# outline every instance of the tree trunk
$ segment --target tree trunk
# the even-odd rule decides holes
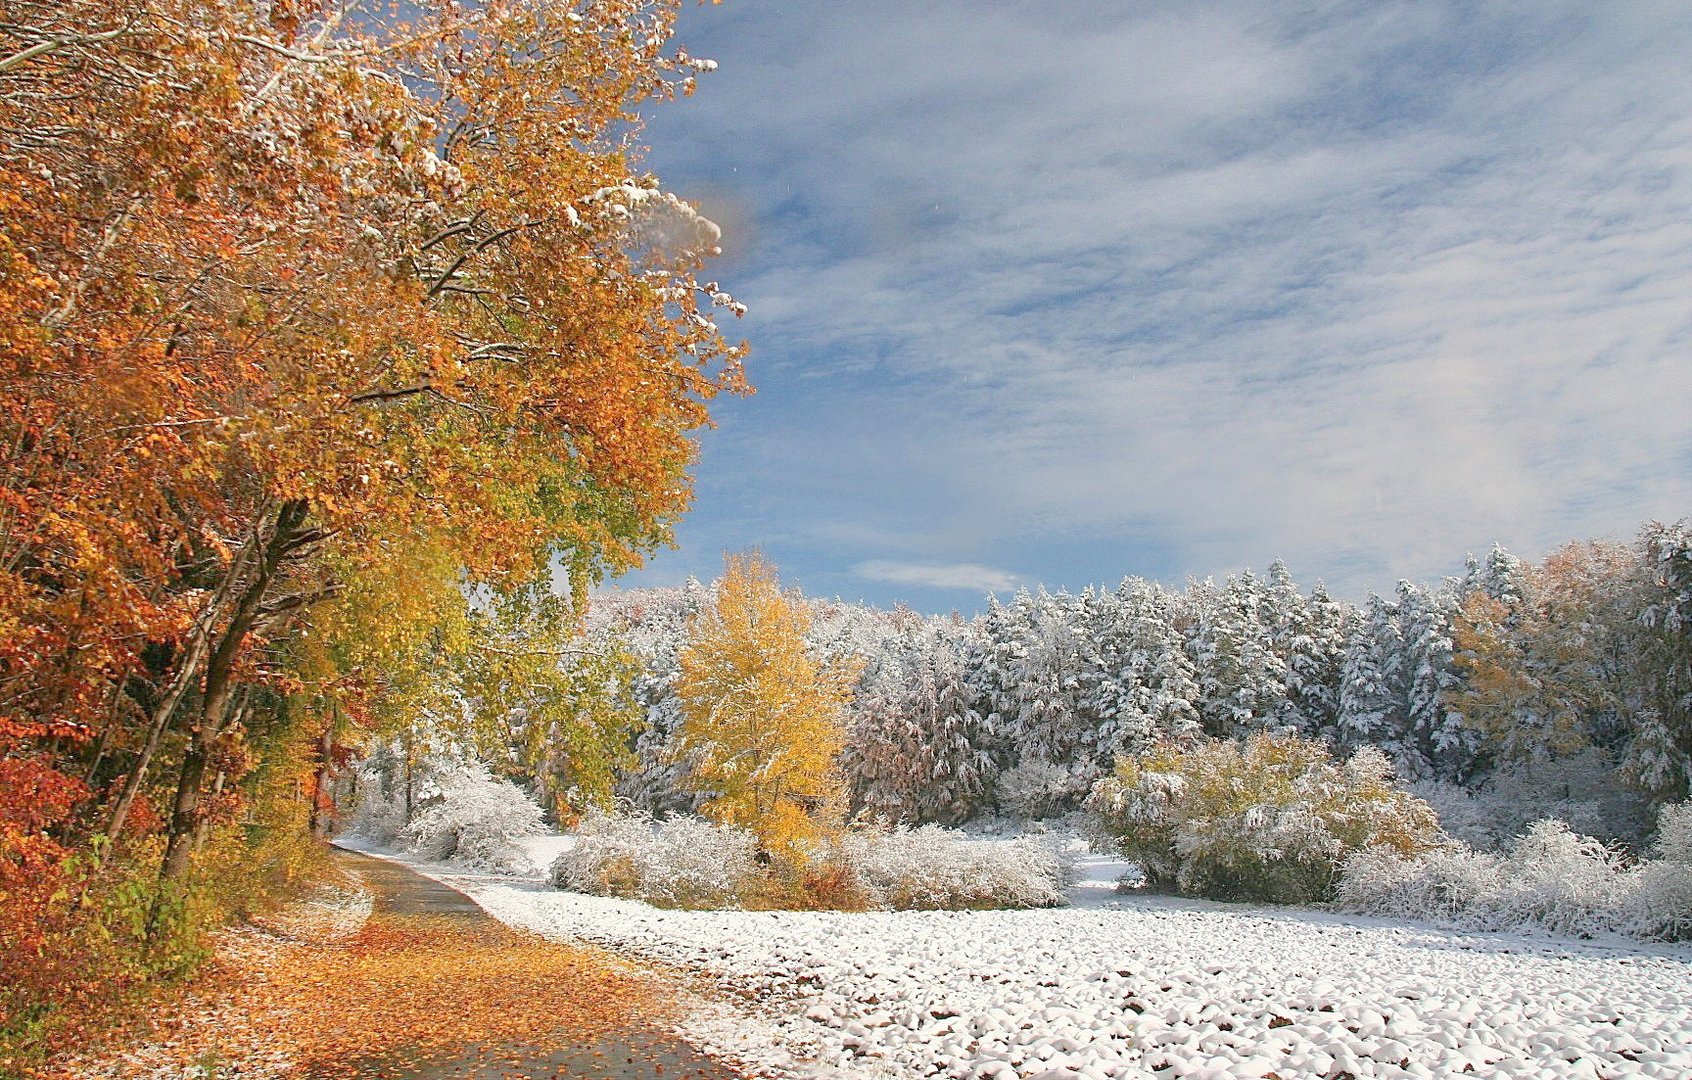
[[[122,791],[108,819],[105,831],[108,840],[115,844],[124,826],[127,816],[144,780],[148,768],[181,699],[195,679],[205,652],[205,636],[197,632],[191,639],[167,693],[155,706],[150,720],[147,738],[126,780]]]
[[[211,629],[220,617],[231,593],[236,576],[244,573],[247,565],[256,552],[262,531],[256,529],[232,561],[226,576],[205,606],[192,627],[175,674],[163,698],[156,703],[150,717],[148,736],[107,822],[106,837],[115,844],[167,727],[187,690],[194,684],[211,641]]]
[[[167,882],[185,879],[191,864],[192,846],[210,748],[225,729],[235,688],[233,668],[247,637],[261,613],[263,602],[285,557],[294,549],[309,506],[302,499],[285,503],[277,512],[275,523],[251,579],[241,593],[231,620],[206,665],[205,687],[200,716],[183,761],[161,875]]]
[[[333,824],[333,808],[330,787],[334,781],[333,755],[335,727],[335,711],[332,703],[329,717],[319,741],[318,750],[319,758],[310,817],[311,834],[317,839],[327,839]]]

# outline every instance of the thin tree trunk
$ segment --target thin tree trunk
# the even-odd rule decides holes
[[[114,844],[121,833],[131,807],[141,788],[147,771],[181,699],[195,681],[206,652],[208,639],[200,624],[196,624],[169,688],[164,696],[155,706],[150,718],[147,738],[125,782],[124,786],[107,822],[105,834]]]
[[[413,730],[411,725],[408,721],[404,742],[405,752],[404,767],[405,779],[404,802],[406,823],[409,824],[413,815],[413,795],[414,791],[413,774]]]
[[[327,839],[334,819],[330,787],[334,780],[333,756],[336,721],[335,706],[331,702],[329,716],[319,741],[318,750],[319,759],[310,818],[311,835],[319,839]]]
[[[112,692],[112,699],[105,724],[84,780],[92,788],[97,787],[97,775],[111,744],[118,726],[118,718],[122,708],[125,685],[129,676],[129,670],[127,666],[117,679]]]

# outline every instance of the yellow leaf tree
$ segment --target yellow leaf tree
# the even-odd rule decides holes
[[[691,785],[706,798],[701,810],[716,820],[752,829],[765,851],[791,853],[801,849],[832,824],[842,800],[835,760],[845,742],[846,708],[857,669],[852,663],[821,663],[805,646],[811,615],[801,599],[782,594],[774,567],[757,552],[728,556],[714,605],[695,618],[689,643],[681,655],[678,694],[684,711],[681,750],[692,761]]]

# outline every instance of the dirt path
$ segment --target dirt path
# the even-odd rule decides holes
[[[669,1033],[665,1022],[677,1010],[670,989],[659,978],[600,949],[555,944],[496,922],[461,893],[392,862],[339,851],[334,862],[374,896],[368,919],[360,919],[361,889],[329,890],[274,917],[225,933],[212,967],[194,991],[156,1017],[145,1043],[59,1060],[38,1075],[56,1080],[158,1080],[195,1075],[210,1080],[353,1080],[503,1080],[576,1077],[598,1080],[741,1080],[738,1074]]]

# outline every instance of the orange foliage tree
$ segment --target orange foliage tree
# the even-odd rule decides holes
[[[668,46],[677,0],[603,0],[569,9],[537,0],[413,5],[405,18],[310,0],[0,0],[0,754],[14,789],[65,792],[24,809],[0,806],[0,906],[9,912],[35,867],[94,834],[123,837],[170,763],[164,876],[185,879],[219,770],[240,769],[243,721],[264,695],[296,687],[281,642],[310,631],[314,610],[361,574],[392,575],[395,552],[444,557],[472,582],[528,582],[562,561],[578,589],[664,543],[690,496],[691,440],[716,392],[741,390],[741,347],[725,343],[712,314],[740,306],[697,273],[717,231],[637,168],[638,109],[689,89],[701,63]],[[108,793],[97,806],[74,794],[82,781]],[[0,931],[10,979],[15,926]]]

